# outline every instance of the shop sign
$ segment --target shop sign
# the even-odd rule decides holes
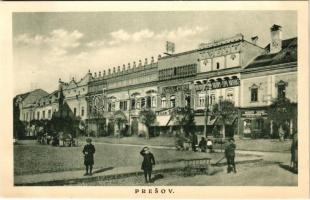
[[[244,111],[242,114],[243,117],[255,117],[262,116],[266,116],[267,114],[266,112],[262,110],[260,111],[255,111],[251,110],[253,111]]]
[[[189,84],[185,84],[187,85],[179,85],[173,86],[163,87],[162,90],[163,93],[171,93],[169,94],[174,93],[180,91],[188,91],[189,89]]]
[[[206,84],[200,85],[195,85],[195,89],[198,90],[206,90],[206,86],[209,89],[216,89],[225,88],[229,87],[240,86],[240,80],[238,79],[231,79],[227,80],[223,80],[221,81],[210,82]]]

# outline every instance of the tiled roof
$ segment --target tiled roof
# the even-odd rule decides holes
[[[266,66],[286,63],[293,62],[297,61],[297,37],[288,39],[282,41],[282,49],[280,52],[272,54],[267,54],[261,55],[255,58],[245,69],[249,69]],[[268,53],[270,50],[270,44],[268,44],[265,48]]]

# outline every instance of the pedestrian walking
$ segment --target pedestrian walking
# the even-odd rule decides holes
[[[83,151],[84,159],[84,163],[86,170],[86,174],[85,172],[84,176],[90,175],[90,176],[92,175],[92,171],[94,163],[94,158],[95,148],[93,144],[90,142],[92,142],[91,138],[87,138],[86,140],[87,144],[85,145]]]
[[[151,182],[151,177],[152,173],[153,165],[155,165],[155,160],[154,156],[150,151],[148,147],[144,147],[140,152],[140,153],[143,157],[143,160],[141,168],[144,172],[145,181],[146,183]]]
[[[192,151],[196,152],[197,150],[198,142],[198,138],[196,134],[194,133],[192,133],[191,142],[192,147]]]
[[[298,139],[297,134],[296,132],[293,136],[293,138],[291,146],[291,167],[293,171],[297,173],[298,171]]]
[[[236,173],[235,158],[235,152],[236,146],[234,142],[234,139],[232,138],[231,137],[228,141],[228,142],[225,147],[225,156],[227,160],[227,173],[230,173],[233,169],[234,173]]]
[[[199,143],[199,147],[201,151],[202,152],[206,152],[207,146],[207,142],[205,138],[206,137],[202,137]]]

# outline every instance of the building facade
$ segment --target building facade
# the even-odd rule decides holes
[[[273,121],[268,120],[268,114],[267,109],[276,101],[284,98],[289,100],[293,104],[295,104],[297,110],[297,99],[298,101],[297,86],[297,38],[293,38],[282,40],[282,27],[275,25],[271,29],[271,42],[265,49],[265,53],[257,57],[241,72],[241,104],[240,108],[241,112],[240,120],[240,124],[239,124],[241,135],[254,137],[259,136],[268,137],[277,134],[278,128]],[[297,131],[297,112],[295,117],[293,115],[287,125],[287,133],[292,134]]]
[[[274,24],[270,29],[270,44],[263,48],[257,45],[257,37],[252,37],[251,41],[247,41],[242,34],[208,43],[202,43],[195,50],[161,56],[155,61],[154,57],[125,65],[111,68],[106,71],[92,73],[89,71],[79,82],[73,79],[67,83],[59,81],[59,89],[64,97],[64,101],[74,115],[84,121],[88,131],[98,135],[127,135],[140,134],[147,129],[138,117],[141,110],[150,109],[156,113],[156,120],[152,126],[156,134],[174,131],[175,124],[171,119],[171,112],[178,107],[188,107],[194,110],[195,116],[196,132],[206,136],[214,134],[214,129],[218,129],[220,133],[225,131],[217,116],[211,115],[214,105],[225,100],[232,102],[238,111],[226,124],[227,137],[237,134],[245,137],[254,135],[274,134],[275,123],[268,121],[267,110],[278,97],[289,99],[293,103],[297,104],[297,38],[282,39],[282,27]],[[53,99],[56,93],[51,93],[37,102],[36,109],[38,119],[50,119],[51,115],[57,108]],[[297,114],[288,124],[290,134],[297,130]]]

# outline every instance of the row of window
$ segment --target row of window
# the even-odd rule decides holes
[[[197,71],[197,67],[196,64],[190,64],[192,65],[188,65],[171,68],[167,69],[159,70],[159,80],[168,80],[174,78],[181,78],[193,75],[195,75]]]
[[[108,105],[108,112],[119,110],[125,111],[129,110],[129,107],[128,102],[130,102],[130,108],[131,110],[147,108],[153,108],[157,106],[157,101],[156,96],[146,96],[148,97],[144,97],[137,99],[131,99],[130,101],[124,100],[117,102],[119,103],[119,107],[116,107],[116,102],[109,102]]]
[[[278,98],[285,98],[286,96],[286,85],[284,84],[278,84],[277,86]],[[251,91],[251,102],[257,102],[258,100],[258,87],[256,86],[252,86]]]
[[[73,111],[74,116],[77,116],[77,108],[75,107],[74,106]],[[81,109],[81,117],[85,116],[84,115],[84,111],[85,113],[84,108],[83,106]]]

